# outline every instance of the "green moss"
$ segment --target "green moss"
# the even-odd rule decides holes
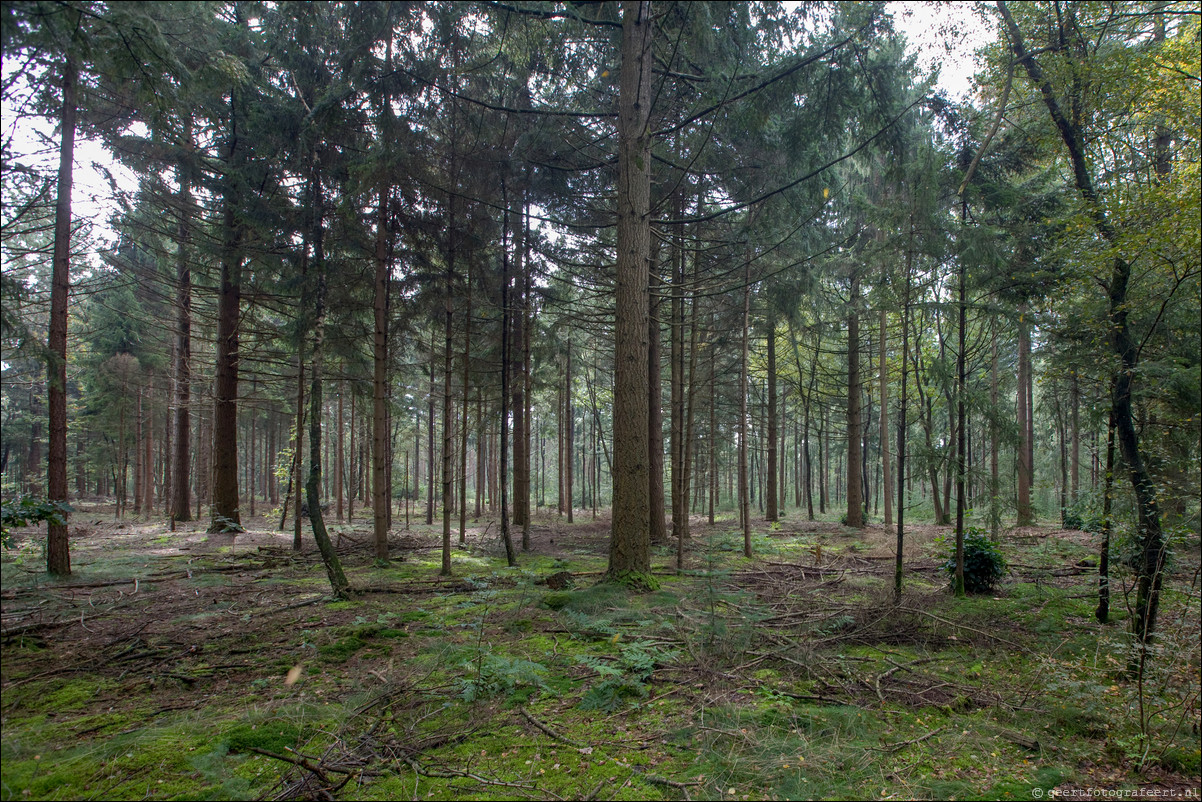
[[[227,745],[229,753],[249,752],[252,746],[281,754],[288,748],[295,747],[302,734],[300,728],[290,722],[277,720],[267,720],[255,724],[245,723],[236,725],[225,731],[223,740]]]
[[[575,593],[568,591],[562,592],[552,592],[543,595],[542,600],[543,605],[553,610],[560,610],[567,606],[572,600]]]
[[[344,662],[355,653],[367,645],[365,641],[358,637],[352,635],[329,644],[318,647],[318,652],[325,657],[335,662]]]

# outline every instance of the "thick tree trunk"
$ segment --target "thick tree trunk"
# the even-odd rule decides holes
[[[614,449],[612,523],[607,578],[643,587],[654,583],[650,574],[648,434],[647,341],[649,310],[651,111],[652,35],[653,24],[649,0],[623,0],[622,65],[620,82],[618,135],[617,241],[614,402]]]
[[[211,520],[208,531],[212,533],[228,533],[242,531],[239,512],[237,412],[239,369],[239,334],[242,257],[240,249],[241,228],[237,218],[238,197],[233,174],[225,176],[222,192],[223,219],[216,341],[216,376],[213,417],[212,490]],[[237,103],[230,99],[230,134],[223,160],[225,168],[233,173],[240,158],[237,125]]]
[[[387,395],[389,260],[387,208],[389,193],[382,185],[378,194],[374,264],[373,299],[373,379],[372,433],[373,437],[372,466],[373,532],[374,552],[377,560],[388,561],[388,513],[390,505],[387,483]],[[338,513],[340,520],[342,512],[341,486],[339,483]],[[339,468],[341,464],[341,428],[339,442]],[[339,415],[341,424],[341,399],[339,400]]]
[[[49,430],[47,495],[50,501],[65,505],[68,500],[66,460],[67,436],[66,381],[66,350],[70,272],[71,204],[73,174],[73,154],[76,129],[76,87],[78,80],[78,68],[74,55],[69,54],[64,65],[59,164],[52,263],[51,305],[48,338],[48,426]],[[63,511],[63,523],[48,523],[46,558],[47,571],[52,575],[65,576],[71,573],[66,514]]]

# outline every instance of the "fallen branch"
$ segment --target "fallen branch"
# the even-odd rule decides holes
[[[868,747],[874,751],[890,753],[899,751],[907,746],[923,742],[944,731],[947,727],[940,727],[916,738],[891,744],[884,747]]]
[[[519,706],[518,709],[519,713],[532,725],[553,739],[576,748],[584,748],[586,745],[566,737],[556,731],[549,726],[541,722],[537,719],[523,707]]]

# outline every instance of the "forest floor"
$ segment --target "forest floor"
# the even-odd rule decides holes
[[[387,566],[372,559],[369,520],[330,524],[348,575],[360,593],[352,601],[334,602],[310,535],[300,553],[264,518],[252,519],[245,535],[210,538],[201,525],[112,520],[112,508],[84,506],[72,518],[73,576],[53,581],[42,572],[39,532],[21,529],[2,562],[1,799],[796,799],[813,798],[1024,799],[1114,796],[1199,799],[1199,543],[1196,535],[1177,543],[1160,615],[1161,631],[1140,680],[1129,677],[1126,597],[1131,575],[1116,571],[1111,624],[1096,623],[1096,535],[1035,527],[1004,532],[1001,544],[1011,570],[994,594],[953,599],[942,566],[949,528],[919,525],[907,531],[904,595],[893,603],[894,532],[879,524],[857,531],[833,522],[807,522],[793,509],[778,525],[757,524],[750,560],[733,521],[694,519],[683,575],[674,571],[674,543],[655,549],[652,566],[661,588],[641,595],[598,582],[606,563],[608,522],[581,511],[575,523],[538,515],[517,568],[506,568],[495,524],[474,523],[453,553],[453,578],[439,578],[441,527],[396,523]]]

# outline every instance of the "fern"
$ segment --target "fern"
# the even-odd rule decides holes
[[[521,658],[513,658],[502,655],[488,654],[480,663],[475,676],[461,680],[462,687],[461,696],[467,703],[500,695],[512,696],[521,691],[528,695],[532,692],[546,688],[543,678],[547,671],[544,665]],[[471,672],[477,668],[476,662],[466,661],[460,665]]]

